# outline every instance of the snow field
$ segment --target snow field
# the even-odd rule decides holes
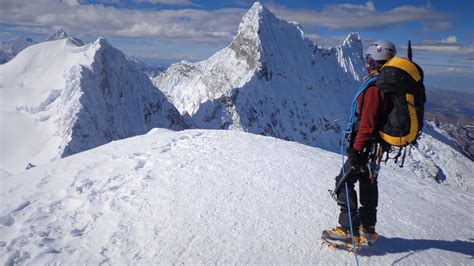
[[[162,129],[154,129],[146,135],[113,142],[92,150],[34,168],[17,175],[3,177],[0,192],[0,259],[2,263],[120,264],[172,263],[235,264],[352,264],[353,255],[320,247],[320,235],[322,230],[336,225],[338,208],[326,191],[334,186],[334,177],[340,169],[340,155],[292,142],[235,131],[190,130],[175,132]],[[375,247],[362,252],[361,264],[387,264],[397,262],[405,264],[469,264],[473,254],[473,228],[465,225],[473,224],[473,194],[403,174],[384,167],[379,178],[380,201],[378,230],[383,236]]]

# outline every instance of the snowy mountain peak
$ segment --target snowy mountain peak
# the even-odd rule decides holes
[[[283,20],[278,18],[257,1],[243,17],[237,34],[230,45],[204,61],[196,63],[183,62],[173,65],[165,72],[153,80],[156,86],[162,90],[182,114],[189,113],[197,127],[210,128],[237,129],[323,147],[329,147],[338,142],[340,127],[337,122],[351,96],[349,91],[356,87],[363,74],[362,46],[348,44],[361,39],[358,35],[351,34],[347,45],[341,45],[330,50],[320,49],[308,38],[297,23]],[[336,132],[338,137],[328,137]]]
[[[249,11],[254,10],[261,10],[265,7],[258,1],[256,1],[249,10]]]
[[[115,50],[116,49],[112,47],[105,38],[101,37],[100,37],[96,40],[95,40],[92,46],[94,49],[99,50],[107,49],[112,48]]]
[[[259,2],[255,2],[253,5],[243,17],[241,22],[239,26],[239,32],[248,30],[247,26],[249,25],[249,24],[253,26],[258,29],[258,27],[263,24],[277,19],[273,13],[271,12],[264,6]]]
[[[362,41],[360,36],[359,33],[355,32],[351,32],[346,38],[343,43],[343,46],[347,46],[360,45],[362,48]]]
[[[47,41],[63,39],[68,37],[68,35],[62,28],[52,34],[50,36],[47,40]]]
[[[182,125],[178,111],[168,102],[163,94],[155,88],[146,75],[140,71],[135,63],[129,61],[122,52],[114,48],[104,38],[99,38],[93,43],[81,46],[76,39],[68,37],[64,39],[45,42],[28,47],[6,64],[0,65],[0,98],[9,100],[0,111],[0,116],[2,123],[2,136],[6,137],[0,139],[0,167],[12,173],[21,171],[29,163],[37,165],[99,146],[114,140],[142,134],[154,127],[181,129]]]
[[[234,51],[237,59],[245,61],[248,70],[257,70],[260,76],[266,80],[271,79],[271,73],[285,71],[280,68],[286,68],[291,64],[298,65],[302,60],[309,64],[312,60],[306,55],[311,55],[316,48],[315,44],[307,38],[297,22],[289,22],[278,18],[264,6],[257,1],[244,16],[241,21],[237,35],[229,46],[230,49]],[[293,49],[302,50],[306,52],[299,54],[290,52]]]
[[[239,27],[238,32],[233,41],[228,48],[232,49],[236,53],[236,57],[246,61],[248,69],[254,69],[258,66],[257,62],[259,59],[261,47],[261,34],[268,31],[263,31],[262,28],[271,28],[271,23],[277,19],[271,12],[258,2],[256,2],[243,17]]]

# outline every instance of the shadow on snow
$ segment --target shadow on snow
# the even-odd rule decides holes
[[[445,251],[455,252],[469,256],[473,259],[474,257],[474,239],[469,239],[469,241],[457,240],[452,241],[440,240],[414,239],[392,238],[388,238],[380,236],[375,246],[361,251],[361,256],[383,256],[387,254],[404,253],[410,253],[393,262],[396,263],[418,252],[431,249],[437,249]]]

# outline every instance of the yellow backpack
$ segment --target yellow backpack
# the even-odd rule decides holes
[[[423,70],[416,64],[408,59],[400,57],[394,57],[387,62],[381,69],[377,78],[376,85],[390,100],[392,107],[379,133],[380,138],[390,145],[401,147],[407,146],[415,141],[420,134],[423,126],[424,109],[424,105],[426,101],[425,90],[423,83]]]

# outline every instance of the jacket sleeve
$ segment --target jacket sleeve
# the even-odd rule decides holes
[[[384,101],[384,94],[376,86],[372,86],[367,89],[364,96],[362,95],[358,98],[359,106],[362,101],[360,97],[363,97],[363,101],[360,124],[353,146],[356,151],[361,152],[367,145],[371,137],[376,131],[379,118],[383,111]]]

